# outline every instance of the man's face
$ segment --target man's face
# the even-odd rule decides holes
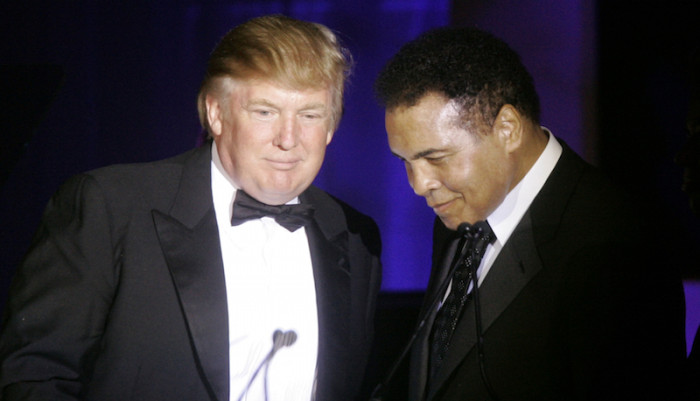
[[[327,146],[330,142],[333,134],[330,127],[331,107],[331,89],[313,89],[300,91],[284,87],[272,81],[250,80],[235,82],[228,98],[224,102],[208,96],[207,102],[208,118],[223,166],[238,187],[260,201],[269,204],[283,204],[294,198],[310,186],[322,164]]]
[[[485,219],[503,200],[511,187],[513,166],[509,160],[504,140],[498,133],[493,132],[484,136],[476,134],[476,127],[466,127],[459,123],[459,113],[454,103],[439,95],[427,94],[413,107],[400,107],[386,113],[385,120],[391,151],[404,162],[409,183],[416,194],[425,197],[428,204],[448,228],[455,229],[463,222],[472,223]]]

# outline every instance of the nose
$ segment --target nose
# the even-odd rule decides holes
[[[420,196],[427,197],[431,191],[432,191],[440,187],[440,182],[433,173],[427,166],[423,166],[419,164],[412,166],[406,163],[406,169],[408,177],[409,183],[413,189],[415,194]]]
[[[293,148],[298,144],[298,140],[299,136],[297,123],[293,117],[287,117],[282,119],[281,119],[279,128],[277,134],[274,139],[273,142],[274,145],[284,150],[289,150]]]

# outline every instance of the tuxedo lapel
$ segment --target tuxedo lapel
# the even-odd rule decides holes
[[[342,210],[336,210],[336,205],[315,187],[311,187],[300,196],[301,202],[313,204],[315,210],[313,223],[306,228],[313,269],[315,283],[319,326],[319,351],[317,368],[318,380],[316,399],[333,399],[333,389],[342,387],[344,379],[341,373],[347,366],[345,362],[354,350],[348,349],[350,329],[349,320],[351,313],[351,285],[349,267],[348,242],[348,233],[344,222],[338,218],[343,215]]]
[[[541,269],[542,265],[537,253],[532,228],[532,220],[528,211],[523,217],[497,258],[486,277],[479,288],[482,322],[485,338],[489,328],[494,322],[515,299],[520,292]],[[430,387],[429,400],[454,370],[475,347],[477,338],[475,319],[474,302],[469,302],[465,307],[463,314],[454,332],[448,352],[443,363]]]
[[[189,330],[189,337],[200,373],[212,400],[229,400],[228,324],[225,283],[218,231],[211,193],[210,162],[210,147],[205,146],[197,150],[185,161],[179,191],[170,211],[154,210],[152,213],[162,250],[169,268],[179,299],[181,308]]]
[[[429,361],[430,344],[429,339],[437,312],[437,306],[430,308],[431,304],[439,297],[444,296],[444,291],[439,291],[441,286],[448,278],[451,263],[457,250],[459,239],[456,235],[452,239],[447,241],[445,248],[441,253],[442,257],[438,262],[434,268],[435,272],[431,277],[426,294],[423,307],[419,315],[419,322],[425,318],[425,323],[413,347],[411,355],[411,364],[414,368],[412,379],[409,384],[410,390],[411,401],[416,401],[422,399],[417,395],[423,395],[427,386],[429,373],[430,372]],[[434,236],[439,235],[434,232]]]
[[[481,305],[484,331],[488,329],[493,323],[514,300],[522,290],[542,269],[542,263],[538,255],[533,231],[531,214],[527,212],[512,234],[508,242],[495,262],[491,272],[487,276],[482,284],[483,289],[480,293],[482,301]]]

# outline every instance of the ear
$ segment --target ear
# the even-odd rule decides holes
[[[327,131],[326,145],[329,145],[334,135],[334,131],[333,130],[329,128],[328,133]]]
[[[511,104],[505,104],[500,110],[495,119],[492,130],[492,134],[497,135],[502,142],[507,153],[512,153],[518,149],[522,143],[523,132],[524,124],[523,119],[519,112]]]
[[[206,95],[206,99],[205,101],[207,114],[207,119],[213,136],[217,137],[221,135],[223,128],[223,112],[221,102],[214,96],[210,95]]]

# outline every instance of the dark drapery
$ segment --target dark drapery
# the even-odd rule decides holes
[[[601,21],[595,2],[544,0],[353,0],[186,0],[146,1],[121,4],[116,2],[11,0],[0,3],[0,60],[2,79],[2,116],[0,207],[0,308],[4,303],[9,280],[28,245],[47,200],[63,180],[76,173],[108,164],[146,161],[170,156],[197,145],[201,135],[195,108],[195,98],[209,52],[221,36],[234,25],[255,16],[274,13],[320,22],[335,30],[354,56],[356,66],[347,91],[345,114],[316,183],[376,219],[383,235],[384,291],[421,291],[429,275],[432,212],[407,184],[402,164],[389,153],[383,125],[383,113],[374,100],[371,85],[384,62],[404,43],[428,28],[453,23],[477,25],[501,36],[517,50],[532,73],[543,103],[543,123],[590,161],[598,162],[627,183],[626,173],[644,168],[636,177],[656,176],[638,183],[662,200],[660,207],[686,231],[699,225],[689,221],[686,205],[673,193],[680,184],[680,172],[669,169],[671,155],[682,137],[682,85],[652,51],[667,49],[674,39],[659,34],[679,27],[678,16],[666,22],[656,10],[639,20],[634,9],[603,8]],[[640,151],[640,129],[653,129],[652,123],[663,124],[663,135]],[[27,81],[13,76],[7,65],[26,67],[37,76]],[[6,104],[20,99],[10,91],[32,93],[14,110]],[[629,81],[631,70],[655,85]],[[629,46],[644,28],[647,33],[636,49]],[[610,57],[598,61],[598,48]],[[671,123],[659,123],[658,112]],[[622,87],[636,89],[633,93],[618,90]],[[626,122],[636,118],[633,130]],[[624,152],[633,149],[635,159]],[[601,88],[598,75],[604,78]]]

